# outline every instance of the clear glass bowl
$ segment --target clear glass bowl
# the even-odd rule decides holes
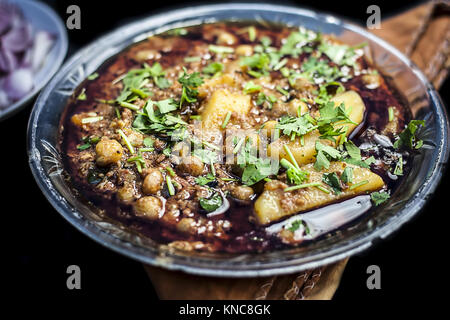
[[[30,165],[35,178],[47,199],[61,215],[82,232],[96,241],[115,251],[145,263],[170,269],[205,275],[234,277],[263,276],[290,273],[331,263],[369,248],[373,243],[389,235],[414,216],[423,206],[438,184],[448,158],[448,143],[449,125],[445,109],[436,91],[414,64],[392,46],[361,28],[331,16],[297,8],[262,4],[228,4],[191,7],[156,15],[125,26],[95,41],[70,58],[38,97],[30,118],[28,132],[28,148]],[[350,44],[368,42],[373,61],[393,81],[410,105],[414,118],[426,120],[426,127],[420,134],[425,143],[419,154],[413,158],[412,170],[387,203],[361,218],[318,240],[298,248],[257,254],[218,254],[176,251],[130,231],[113,221],[106,221],[99,216],[96,209],[86,204],[66,180],[57,149],[60,117],[69,97],[80,83],[110,57],[118,53],[128,46],[149,36],[172,28],[224,20],[229,21],[253,21],[257,23],[272,22],[304,27],[325,33],[330,33]]]

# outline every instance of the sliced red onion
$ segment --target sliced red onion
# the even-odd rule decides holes
[[[27,20],[18,6],[3,0],[0,0],[0,108],[6,108],[13,102],[20,99],[29,93],[33,89],[34,83],[34,74],[39,70],[43,63],[55,40],[53,36],[45,31],[38,31],[33,34],[32,26]]]
[[[14,52],[22,52],[26,50],[32,43],[32,34],[31,27],[27,22],[23,22],[19,25],[17,25],[12,28],[6,33],[1,37],[1,44],[4,49]]]
[[[52,47],[54,42],[54,36],[49,33],[45,31],[38,31],[35,36],[33,46],[31,50],[31,59],[30,64],[33,71],[37,71],[42,65],[48,53]]]
[[[2,88],[6,93],[11,100],[17,100],[21,98],[31,91],[33,87],[33,74],[31,69],[21,68],[12,72],[5,78],[3,83]]]
[[[0,71],[7,73],[8,73],[18,67],[18,61],[16,55],[12,52],[0,46]]]

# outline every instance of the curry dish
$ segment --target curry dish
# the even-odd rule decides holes
[[[77,88],[61,119],[60,149],[70,181],[83,197],[98,208],[103,216],[156,241],[177,249],[217,252],[258,252],[296,246],[306,241],[315,241],[315,236],[301,217],[303,213],[360,195],[370,196],[373,206],[380,205],[389,198],[403,176],[408,173],[408,159],[423,143],[414,135],[423,122],[411,119],[409,109],[387,79],[372,65],[367,44],[347,45],[333,37],[301,28],[278,26],[259,27],[243,23],[215,23],[171,30],[135,44],[106,62]],[[289,218],[289,222],[276,232],[268,233],[268,227]]]

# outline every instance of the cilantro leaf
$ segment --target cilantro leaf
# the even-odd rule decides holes
[[[341,157],[341,153],[336,149],[330,146],[326,145],[323,144],[318,141],[316,141],[316,149],[317,153],[316,157],[316,161],[314,165],[314,168],[318,171],[322,170],[324,167],[325,169],[329,168],[330,162],[330,160],[339,160]]]
[[[195,148],[192,154],[198,158],[203,162],[207,164],[215,163],[218,162],[218,154],[215,152],[207,149],[203,149]]]
[[[214,75],[223,71],[224,67],[225,66],[221,63],[217,62],[214,62],[210,64],[202,69],[202,72],[206,74],[213,75]]]
[[[405,129],[399,134],[398,139],[394,144],[394,148],[399,149],[403,147],[406,147],[410,149],[418,149],[422,147],[423,141],[416,137],[416,132],[420,126],[425,126],[425,120],[411,120]]]
[[[254,84],[253,81],[248,81],[250,82],[245,83],[243,90],[243,91],[245,94],[249,94],[257,92],[261,90],[262,89],[260,85]]]
[[[269,69],[270,59],[268,55],[264,53],[257,53],[251,56],[241,58],[240,62],[241,66],[245,66],[248,68],[247,73],[252,76],[257,78],[267,73],[268,67]]]
[[[341,193],[342,189],[342,188],[339,176],[335,173],[337,172],[334,172],[330,173],[324,173],[322,177],[322,181],[331,187],[334,193],[337,194],[337,195]]]
[[[203,84],[203,78],[201,77],[199,72],[195,72],[189,75],[184,67],[183,69],[184,73],[177,81],[182,85],[182,95],[180,101],[180,106],[182,106],[184,102],[192,103],[197,101],[198,90],[197,92],[196,88]]]
[[[293,117],[288,115],[281,118],[275,128],[282,130],[282,133],[286,135],[291,136],[293,133],[298,136],[302,136],[312,131],[318,127],[312,123],[311,118],[308,113],[300,117]]]
[[[356,161],[360,161],[361,159],[361,151],[353,142],[349,140],[344,143],[344,145],[350,157],[356,160]]]
[[[208,212],[212,212],[216,210],[222,205],[223,201],[222,196],[217,192],[215,192],[211,197],[207,198],[199,198],[199,203],[202,208],[206,211]]]
[[[215,181],[216,177],[210,173],[209,173],[205,176],[200,176],[196,178],[195,177],[195,182],[199,185],[203,186],[214,181]]]
[[[285,43],[281,46],[280,53],[283,55],[290,55],[295,58],[296,58],[303,52],[303,48],[305,44],[307,44],[310,40],[307,34],[305,33],[295,32],[291,32],[291,34],[285,39]]]
[[[377,206],[383,203],[389,199],[390,197],[389,193],[385,192],[375,192],[371,193],[371,199],[374,203]]]
[[[348,166],[348,167],[345,168],[341,176],[341,181],[346,184],[354,182],[353,181],[353,168]]]

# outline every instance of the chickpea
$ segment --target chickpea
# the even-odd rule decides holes
[[[188,156],[182,158],[181,162],[178,166],[179,170],[183,172],[194,176],[198,176],[202,174],[204,169],[204,165],[202,161],[198,158],[194,156]]]
[[[162,174],[158,169],[152,168],[154,169],[147,170],[149,171],[144,180],[142,187],[144,193],[148,195],[151,194],[156,194],[161,188],[161,183],[162,185],[164,179],[163,178]]]
[[[144,62],[147,60],[157,59],[161,58],[161,54],[158,51],[150,49],[148,50],[142,50],[136,53],[135,59],[140,62]]]
[[[235,44],[237,40],[235,36],[233,34],[226,32],[221,32],[217,39],[216,43],[220,45],[231,45]]]
[[[288,114],[293,116],[297,116],[298,114],[298,110],[300,107],[300,114],[302,115],[308,112],[309,111],[308,107],[306,103],[298,99],[292,99],[288,104]]]
[[[80,114],[76,114],[71,117],[71,119],[72,123],[77,126],[80,127],[83,125],[82,122],[83,116]]]
[[[366,74],[362,76],[362,79],[368,89],[375,89],[380,86],[381,82],[381,79],[379,75],[377,74]]]
[[[96,145],[96,152],[97,156],[96,161],[98,166],[106,166],[111,164],[116,163],[121,159],[123,153],[123,149],[120,143],[114,139],[110,139],[104,136]]]
[[[125,203],[128,203],[134,200],[135,196],[135,192],[133,187],[125,185],[119,189],[118,190],[117,195],[120,200]]]
[[[238,56],[251,56],[253,53],[253,47],[250,45],[239,45],[236,49],[236,51],[235,51]]]
[[[148,219],[153,220],[159,219],[163,214],[162,209],[163,208],[161,200],[159,198],[151,196],[144,196],[136,201],[134,205],[134,209],[136,216]]]
[[[294,83],[293,86],[294,89],[301,91],[310,91],[315,90],[315,85],[305,78],[297,78]]]
[[[236,186],[235,188],[231,189],[231,193],[233,197],[238,199],[241,200],[251,200],[255,194],[252,188],[248,186]]]
[[[195,231],[195,220],[192,218],[182,218],[177,225],[177,230],[184,233],[194,233]]]

